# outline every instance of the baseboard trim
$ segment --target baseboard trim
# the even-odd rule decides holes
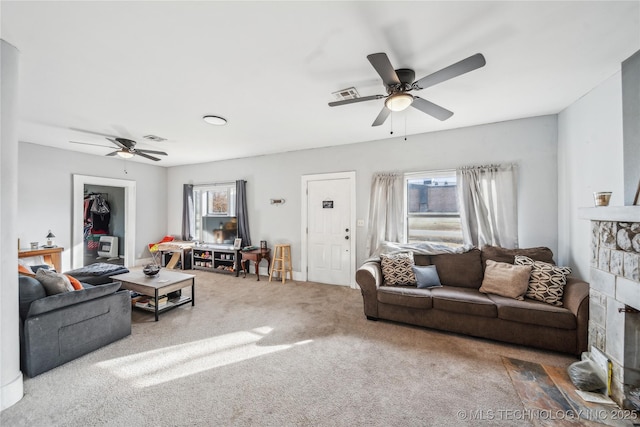
[[[1,398],[0,411],[2,411],[12,406],[16,403],[21,400],[24,395],[23,382],[23,375],[19,370],[17,375],[14,379],[8,383],[2,386],[0,394]]]

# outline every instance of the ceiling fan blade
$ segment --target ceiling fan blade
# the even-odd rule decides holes
[[[414,100],[411,106],[417,109],[442,121],[446,120],[452,116],[454,113],[431,102],[419,97],[414,96]]]
[[[327,104],[332,107],[354,103],[366,101],[380,99],[386,97],[382,95],[373,95],[371,96],[355,98],[331,102]]]
[[[161,151],[150,150],[142,149],[136,149],[135,152],[138,153],[156,154],[159,155],[169,155],[165,152]]]
[[[102,133],[79,128],[69,127],[69,129],[73,131],[91,134],[104,137],[110,137],[115,138],[113,135],[107,134]]]
[[[367,58],[380,76],[384,82],[385,86],[393,85],[401,83],[394,69],[385,53],[375,53],[367,56]]]
[[[112,152],[105,155],[106,156],[115,156],[121,151],[119,150]]]
[[[419,89],[423,89],[437,84],[458,76],[482,67],[486,64],[486,60],[482,54],[478,53],[431,74],[416,81],[414,85]]]
[[[391,110],[389,109],[385,106],[384,105],[382,109],[373,123],[372,126],[379,126],[383,124],[391,113]]]
[[[108,140],[117,146],[123,149],[127,149],[129,147],[127,147],[116,139],[114,138],[106,137],[107,141]]]
[[[96,146],[106,148],[113,148],[111,147],[99,144],[88,143],[75,141],[68,141],[71,143],[85,145]]]
[[[139,151],[140,150],[136,150],[135,153],[135,154],[148,159],[156,161],[160,161],[161,159],[154,157],[150,155],[148,155]]]

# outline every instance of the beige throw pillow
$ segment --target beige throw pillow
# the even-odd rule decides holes
[[[523,266],[487,260],[486,265],[485,274],[479,291],[483,293],[489,293],[519,300],[523,300],[529,285],[529,280],[532,268],[531,266]]]
[[[35,278],[42,284],[45,289],[47,296],[71,291],[75,290],[69,279],[63,274],[41,268],[36,273]]]

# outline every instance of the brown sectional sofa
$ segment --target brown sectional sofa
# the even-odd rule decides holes
[[[563,303],[560,307],[527,298],[522,301],[497,295],[481,293],[479,289],[482,283],[486,261],[490,259],[513,264],[515,255],[525,255],[535,260],[553,263],[552,254],[548,248],[535,248],[515,250],[486,246],[482,251],[475,248],[460,254],[414,255],[415,265],[435,265],[442,287],[420,289],[415,286],[387,286],[384,282],[380,261],[372,260],[366,262],[356,271],[356,280],[361,289],[366,317],[371,320],[383,319],[506,342],[579,355],[587,349],[589,297],[589,284],[569,276],[564,290]]]

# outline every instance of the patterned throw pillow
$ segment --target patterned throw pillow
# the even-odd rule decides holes
[[[547,263],[539,261],[535,261],[528,257],[517,255],[515,258],[515,265],[527,265],[532,267],[531,275],[529,281],[529,285],[525,297],[544,302],[556,306],[562,306],[562,301],[564,289],[566,282],[566,276],[571,273],[570,267],[560,267]]]
[[[412,268],[414,264],[413,252],[401,252],[403,253],[381,254],[381,266],[385,284],[390,285],[414,285],[416,282],[416,278]]]

